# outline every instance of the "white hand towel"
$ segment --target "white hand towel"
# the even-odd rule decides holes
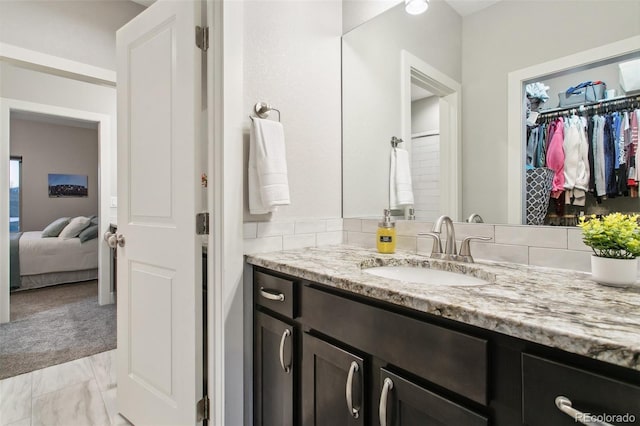
[[[414,204],[414,200],[410,168],[409,154],[405,149],[397,148],[393,148],[391,152],[390,177],[390,206],[392,209]]]
[[[289,190],[283,127],[280,122],[256,118],[252,118],[252,127],[250,135],[249,174],[249,208],[251,214],[263,214],[275,211],[277,206],[290,204]]]

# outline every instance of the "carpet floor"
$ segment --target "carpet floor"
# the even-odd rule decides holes
[[[42,368],[66,362],[116,348],[116,304],[100,306],[97,300],[98,289],[96,280],[85,282],[53,286],[45,288],[11,293],[11,322],[0,325],[0,380]]]

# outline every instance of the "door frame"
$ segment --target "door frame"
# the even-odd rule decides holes
[[[440,214],[448,215],[455,221],[460,221],[462,213],[462,183],[461,169],[462,165],[461,148],[461,84],[407,51],[401,50],[401,103],[402,137],[410,152],[411,148],[411,88],[412,80],[418,80],[420,85],[439,97],[440,155]]]
[[[98,123],[99,159],[98,157],[99,175],[98,189],[99,235],[100,243],[98,247],[98,303],[102,305],[115,302],[115,294],[111,292],[110,277],[110,250],[102,241],[102,236],[109,228],[111,186],[110,181],[111,162],[110,153],[111,131],[111,119],[109,115],[7,98],[0,98],[0,176],[5,176],[8,183],[9,171],[10,147],[10,115],[12,111],[16,111],[43,114]],[[9,322],[10,318],[9,253],[9,190],[8,185],[0,185],[0,240],[0,270],[4,271],[0,281],[0,323]]]

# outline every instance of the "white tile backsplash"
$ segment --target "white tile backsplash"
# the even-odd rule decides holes
[[[527,226],[456,223],[455,228],[458,250],[462,239],[471,236],[491,237],[492,241],[485,242],[471,241],[471,253],[475,259],[588,271],[590,270],[590,261],[591,249],[582,242],[581,230],[577,228],[553,227],[533,227]],[[376,233],[380,219],[375,218],[359,219],[324,218],[300,218],[279,222],[248,222],[243,225],[245,236],[244,241],[246,254],[344,243],[361,247],[376,248]],[[396,220],[397,249],[429,255],[433,245],[433,239],[428,237],[417,237],[418,232],[431,232],[433,222]]]
[[[357,219],[345,218],[347,219],[343,219],[343,229],[344,231],[348,231],[361,232],[362,230],[361,225],[362,221],[361,219]]]
[[[316,233],[310,233],[308,234],[303,234],[289,235],[283,236],[283,249],[286,250],[296,249],[308,247],[316,247]]]
[[[329,232],[321,233],[316,234],[316,246],[320,246],[340,244],[343,242],[343,231],[333,231]]]
[[[380,220],[372,219],[365,219],[363,220],[362,221],[362,232],[376,233],[379,225]]]
[[[522,225],[521,226],[495,225],[495,242],[499,244],[507,244],[522,245],[540,247],[567,249],[568,243],[567,228],[559,227],[535,227]]]
[[[582,231],[579,227],[574,229],[568,229],[568,250],[574,250],[587,251],[592,253],[592,249],[584,244],[582,237]]]
[[[361,219],[325,218],[301,218],[277,222],[244,222],[243,227],[245,233],[244,242],[244,253],[247,254],[268,252],[343,243],[346,239],[347,232],[343,232],[343,226],[350,226],[355,229],[361,230]]]
[[[489,242],[481,242],[471,241],[471,254],[475,260],[487,260],[501,262],[508,262],[522,264],[527,264],[529,261],[529,254],[527,246],[497,244]]]
[[[372,248],[376,247],[376,243],[375,239],[377,235],[372,233],[367,233],[347,231],[347,239],[346,243],[352,245],[368,248]]]
[[[337,219],[327,219],[326,222],[326,230],[327,232],[338,231],[342,231],[343,229],[343,219],[339,218]]]
[[[493,225],[478,223],[455,223],[455,233],[456,239],[461,241],[467,237],[488,237],[493,240],[495,237],[495,226]]]
[[[274,236],[270,237],[249,239],[244,239],[244,253],[247,254],[260,253],[264,253],[274,251],[279,251],[283,250],[283,236]]]
[[[295,234],[305,234],[322,232],[326,232],[326,220],[299,220],[295,222],[294,231],[295,229]]]
[[[433,224],[430,222],[426,222],[410,220],[404,220],[396,222],[396,231],[399,236],[404,236],[417,237],[418,233],[430,232],[432,228]]]
[[[591,253],[583,251],[564,250],[534,247],[529,247],[529,264],[536,266],[541,266],[555,268],[569,269],[587,272],[591,272],[591,265],[590,263]]]
[[[257,222],[257,238],[266,237],[280,235],[289,235],[294,234],[295,227],[295,222]]]

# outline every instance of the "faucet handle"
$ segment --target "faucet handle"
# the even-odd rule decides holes
[[[470,262],[473,262],[473,259],[471,255],[470,246],[470,241],[473,240],[488,241],[492,239],[491,237],[471,236],[463,239],[463,240],[460,247],[460,256],[466,256],[468,257]]]
[[[432,254],[438,254],[442,253],[442,246],[441,242],[440,233],[438,232],[426,232],[422,233],[419,233],[416,235],[421,236],[428,236],[434,238],[432,250]]]

